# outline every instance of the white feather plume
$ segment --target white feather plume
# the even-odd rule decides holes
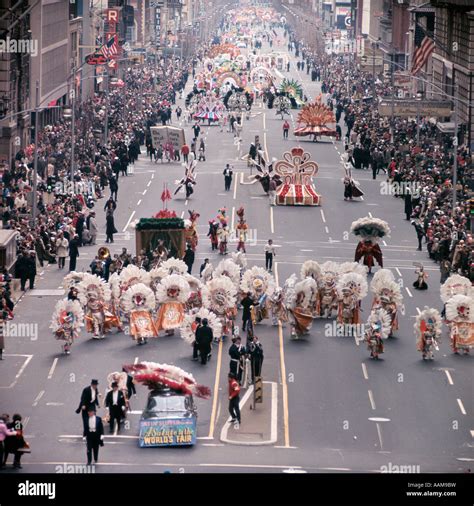
[[[213,273],[214,276],[224,276],[229,277],[234,284],[238,287],[240,283],[240,267],[231,259],[225,259],[220,261]]]
[[[351,294],[359,301],[363,299],[367,295],[368,291],[368,284],[366,278],[360,274],[355,272],[347,272],[340,277],[336,285],[336,287],[339,297],[342,298],[345,290],[350,290]]]
[[[452,274],[444,283],[440,288],[440,293],[442,301],[445,303],[454,296],[459,294],[467,296],[474,298],[474,289],[470,280],[467,278],[458,274]]]
[[[132,286],[124,293],[122,297],[121,304],[124,310],[128,312],[135,310],[139,310],[152,311],[156,308],[156,302],[155,295],[151,289],[151,288],[142,283],[137,284]],[[135,300],[138,296],[142,299],[143,303],[138,306]]]
[[[368,273],[368,267],[364,265],[357,262],[344,262],[339,265],[339,271],[341,275],[351,272],[354,272],[361,275],[366,278]],[[377,272],[374,276],[379,272],[378,270]]]
[[[474,323],[474,297],[458,294],[449,299],[446,305],[446,319],[450,322],[463,322]],[[460,312],[461,308],[465,308],[463,312]]]
[[[200,317],[202,321],[205,317],[209,323],[209,327],[212,329],[214,338],[218,338],[222,336],[222,324],[219,318],[212,312],[205,308],[201,308],[198,312],[186,316],[184,321],[180,329],[181,331],[181,336],[187,344],[192,344],[195,339],[195,335],[192,329],[192,325],[194,322],[196,317]]]
[[[416,317],[414,327],[416,337],[419,338],[421,335],[421,322],[429,319],[433,320],[434,326],[435,337],[438,338],[441,336],[442,330],[442,319],[440,314],[438,310],[434,308],[430,308],[426,305],[423,310]]]
[[[88,273],[82,272],[73,271],[64,277],[63,282],[63,286],[66,291],[69,291],[71,287],[76,285],[80,283],[85,275]]]
[[[240,287],[243,292],[250,292],[254,297],[258,296],[254,283],[260,280],[262,283],[261,293],[265,293],[269,296],[271,296],[276,288],[276,284],[273,276],[268,273],[264,268],[256,266],[251,267],[253,268],[247,270],[243,275],[241,282]]]
[[[302,265],[300,275],[301,279],[305,279],[306,277],[310,277],[316,280],[316,281],[320,280],[322,273],[321,267],[318,262],[311,260],[306,260]]]
[[[395,282],[395,278],[393,274],[390,270],[386,269],[379,269],[374,275],[370,284],[370,289],[372,293],[377,294],[381,291],[384,286],[391,282]]]
[[[184,276],[176,274],[172,274],[163,278],[157,288],[156,293],[156,300],[160,303],[176,301],[184,304],[188,299],[190,292],[190,287]],[[177,295],[172,297],[167,292],[171,289],[177,289]]]
[[[382,308],[378,308],[372,310],[369,316],[368,321],[368,325],[371,326],[378,323],[380,325],[380,329],[381,337],[384,339],[388,338],[391,332],[392,324],[390,316],[387,311]]]
[[[99,276],[88,273],[86,273],[81,282],[77,285],[79,302],[80,301],[83,306],[86,306],[91,296],[106,303],[110,302],[111,296],[111,290],[108,284]]]
[[[246,256],[243,252],[239,251],[240,252],[233,252],[231,255],[232,259],[239,267],[242,270],[246,269],[247,265],[247,260]]]
[[[185,262],[179,259],[175,258],[169,258],[160,265],[160,269],[166,270],[168,275],[173,274],[183,274],[187,273],[188,268]]]
[[[64,313],[72,313],[74,316],[74,323],[73,328],[77,333],[84,324],[84,314],[83,310],[79,301],[77,300],[72,301],[65,298],[65,299],[60,300],[56,303],[54,311],[52,317],[50,328],[55,332],[62,328],[61,318]]]
[[[235,307],[236,303],[237,290],[235,286],[229,278],[224,276],[215,277],[206,283],[203,288],[202,293],[203,306],[208,309],[219,315],[223,315],[226,311]]]

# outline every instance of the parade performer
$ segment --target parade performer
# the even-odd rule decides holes
[[[452,274],[443,284],[440,288],[440,295],[442,300],[444,304],[444,308],[440,315],[444,316],[445,312],[445,308],[447,303],[450,299],[456,295],[464,295],[473,298],[474,296],[474,288],[470,280],[467,278],[458,274]]]
[[[240,271],[240,275],[242,276],[247,266],[247,259],[244,253],[240,252],[233,252],[232,254],[231,252],[231,257],[235,264],[239,267]]]
[[[185,220],[186,232],[185,234],[186,242],[191,245],[192,250],[195,252],[198,244],[198,237],[197,226],[196,224],[197,220],[200,216],[200,214],[194,211],[188,210],[189,216],[189,220]]]
[[[433,360],[434,356],[434,349],[439,350],[438,346],[442,331],[442,321],[441,316],[438,310],[425,306],[424,310],[417,315],[414,327],[415,333],[417,340],[417,350],[422,353],[423,360]]]
[[[274,278],[263,267],[254,266],[243,274],[240,286],[241,292],[247,294],[249,291],[252,299],[257,302],[252,311],[252,319],[256,324],[268,317],[268,308],[269,304],[268,297],[272,296],[275,290],[276,286]]]
[[[180,190],[184,188],[186,195],[187,200],[194,191],[193,187],[196,183],[195,172],[197,164],[194,153],[190,153],[188,162],[185,167],[185,174],[183,178],[175,183],[178,185],[174,193],[175,196]]]
[[[239,217],[239,221],[236,226],[236,233],[238,240],[237,251],[240,252],[246,253],[245,244],[247,237],[248,226],[244,217],[244,208],[240,207],[236,212],[237,216]]]
[[[103,339],[105,336],[106,329],[113,326],[120,327],[120,323],[116,317],[107,309],[111,301],[111,291],[107,283],[99,276],[86,273],[81,282],[77,285],[78,293],[78,298],[85,312],[86,328],[88,332],[93,334],[93,339]]]
[[[403,297],[399,285],[395,280],[392,272],[387,269],[382,269],[376,273],[370,285],[371,290],[374,295],[373,308],[383,308],[391,318],[391,330],[389,336],[392,336],[393,332],[398,329],[398,311],[403,309]]]
[[[236,302],[237,290],[231,279],[225,276],[215,276],[205,284],[202,292],[203,302],[203,306],[218,316],[222,325],[222,336],[225,337],[233,334],[233,324],[236,314]]]
[[[312,307],[313,287],[316,283],[314,279],[308,277],[303,280],[298,282],[295,273],[291,277],[286,280],[284,288],[285,298],[285,303],[288,314],[288,319],[291,329],[291,339],[296,340],[309,333],[313,323]]]
[[[380,307],[372,310],[369,316],[365,338],[371,358],[378,359],[380,354],[384,353],[383,339],[388,337],[391,330],[391,324],[390,317],[386,311]]]
[[[271,310],[272,325],[274,326],[278,325],[279,322],[284,323],[288,321],[288,317],[287,312],[285,305],[285,301],[284,292],[281,287],[277,287],[274,292],[269,298],[269,302]]]
[[[213,276],[214,268],[212,264],[210,263],[208,263],[202,271],[201,273],[201,277],[204,283],[206,283],[211,280]]]
[[[210,397],[211,392],[208,387],[198,384],[192,375],[181,369],[173,365],[154,363],[156,362],[142,362],[137,364],[124,365],[124,370],[132,375],[135,382],[146,385],[151,391],[156,390],[165,386],[175,391],[179,391],[186,395],[191,395],[206,399]]]
[[[221,226],[217,231],[217,235],[219,243],[219,254],[224,255],[228,254],[227,245],[228,244],[229,230],[227,226],[225,225],[226,226]]]
[[[471,348],[474,347],[474,297],[459,294],[450,298],[446,304],[446,319],[450,329],[451,348],[456,355],[462,350],[465,354],[469,354]]]
[[[183,275],[188,283],[189,283],[190,291],[188,299],[186,302],[186,311],[190,311],[193,312],[202,308],[202,295],[203,283],[197,278],[187,273]]]
[[[419,269],[416,271],[417,279],[413,284],[413,288],[420,290],[426,290],[428,287],[426,280],[428,278],[428,274],[424,271],[424,269],[422,265],[420,265]]]
[[[332,318],[332,311],[337,311],[338,305],[338,295],[336,285],[339,275],[339,266],[334,261],[329,261],[321,264],[321,277],[319,281],[319,296],[316,309],[317,315],[324,318]]]
[[[216,221],[212,220],[210,221],[209,222],[209,230],[207,236],[210,238],[212,251],[217,250],[218,248],[218,233],[219,225]]]
[[[199,342],[196,343],[196,317],[202,320],[207,319],[208,325],[211,329],[215,340],[219,340],[221,338],[223,330],[222,323],[217,315],[205,308],[202,308],[195,312],[186,316],[180,330],[182,339],[188,344],[193,346],[196,344],[199,350]]]
[[[337,322],[341,324],[360,324],[360,307],[362,299],[367,295],[368,289],[368,285],[366,279],[359,274],[354,272],[355,273],[347,273],[342,275],[337,282],[336,287],[338,293],[339,299]]]
[[[156,301],[155,296],[151,288],[142,283],[138,283],[129,288],[123,295],[121,303],[122,308],[127,312],[130,323],[129,332],[133,339],[140,345],[147,343],[148,338],[153,337],[157,337],[158,333],[153,322],[153,312],[156,307]]]
[[[148,272],[132,264],[124,268],[118,276],[119,277],[112,276],[109,280],[112,290],[112,294],[115,300],[118,301],[117,310],[120,321],[124,323],[129,323],[129,313],[123,306],[123,298],[128,289],[137,284],[142,283],[148,287],[150,284],[150,276]]]
[[[119,391],[123,393],[127,410],[131,409],[130,408],[128,393],[128,383],[129,381],[127,372],[120,372],[116,371],[107,375],[107,382],[108,388],[107,392],[113,391],[113,384],[117,383]],[[123,413],[124,418],[125,417],[126,413]],[[107,422],[108,420],[104,420]]]
[[[183,275],[187,274],[188,267],[184,261],[176,258],[170,258],[165,261],[161,263],[159,268],[161,273],[165,276],[173,274]]]
[[[361,238],[361,239],[357,246],[355,254],[355,261],[359,262],[361,258],[365,259],[363,263],[368,267],[370,274],[374,265],[374,258],[382,269],[383,267],[383,256],[380,247],[377,243],[378,240],[390,234],[390,229],[385,221],[377,218],[364,217],[353,222],[351,226],[351,232],[355,235]]]
[[[168,335],[173,335],[175,329],[180,328],[184,320],[185,312],[184,314],[185,305],[189,297],[190,291],[190,286],[183,275],[176,274],[172,274],[163,278],[157,289],[156,298],[159,304],[159,308],[155,322],[156,331],[165,330]]]
[[[84,324],[84,314],[80,302],[76,300],[74,301],[63,299],[56,303],[50,327],[53,331],[56,339],[63,341],[63,353],[69,356],[71,347],[74,341],[78,336],[81,328]]]
[[[241,270],[235,261],[231,258],[226,258],[228,259],[221,260],[214,271],[213,276],[224,276],[229,278],[235,286],[238,292],[241,280]]]
[[[320,316],[320,288],[324,286],[324,283],[322,277],[323,276],[322,272],[321,267],[318,262],[312,260],[308,260],[303,263],[301,268],[300,275],[301,280],[308,278],[315,280],[317,285],[317,292],[313,298],[314,302],[313,306],[311,310],[314,317]]]

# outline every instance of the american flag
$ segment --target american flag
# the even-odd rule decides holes
[[[417,22],[415,30],[415,50],[413,58],[412,75],[416,75],[425,65],[428,59],[433,52],[435,48],[435,43],[433,39],[427,35],[425,31]]]
[[[118,54],[118,37],[115,33],[99,50],[99,53],[103,54],[107,59],[109,59]]]

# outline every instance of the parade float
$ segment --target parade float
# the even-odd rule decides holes
[[[203,95],[197,104],[197,112],[193,116],[194,119],[208,121],[209,124],[219,121],[223,116],[225,111],[225,107],[223,103],[213,92],[208,92],[204,95]]]
[[[314,102],[304,106],[298,115],[297,122],[297,127],[294,131],[294,135],[298,137],[302,137],[310,135],[314,136],[314,140],[320,136],[336,136],[336,132],[335,127],[329,126],[327,125],[335,122],[335,116],[328,106],[324,105],[320,97]]]
[[[277,190],[276,205],[307,206],[317,206],[321,204],[321,196],[316,193],[316,189],[313,183],[313,177],[318,173],[318,166],[316,162],[310,160],[311,155],[301,148],[297,147],[288,152],[285,152],[282,160],[279,160],[274,163],[274,170],[282,182]]]

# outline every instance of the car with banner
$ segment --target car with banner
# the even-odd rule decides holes
[[[191,446],[196,443],[197,425],[197,412],[192,395],[183,393],[169,388],[162,388],[164,389],[154,390],[149,393],[146,407],[143,412],[139,424],[139,445],[141,448],[152,447],[175,446]]]

